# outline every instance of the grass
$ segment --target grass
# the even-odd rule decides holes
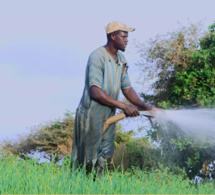
[[[132,172],[127,172],[123,173],[118,171],[107,173],[106,176],[100,178],[93,181],[93,175],[86,176],[83,171],[78,171],[71,173],[68,167],[68,165],[58,166],[52,163],[45,163],[38,165],[36,160],[26,160],[28,161],[21,160],[17,157],[5,156],[0,158],[0,194],[215,194],[214,182],[210,182],[196,186],[193,183],[179,175],[173,175],[173,174],[158,170],[148,173],[139,170],[135,170]]]

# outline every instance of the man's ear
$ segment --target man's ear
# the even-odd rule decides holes
[[[114,34],[116,33],[111,33],[111,39],[114,40],[115,40],[116,35]]]

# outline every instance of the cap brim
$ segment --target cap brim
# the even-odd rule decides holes
[[[127,28],[129,29],[126,31],[131,32],[135,31],[135,28]]]

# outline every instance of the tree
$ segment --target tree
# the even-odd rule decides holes
[[[200,39],[200,48],[194,52],[194,53],[190,58],[190,65],[181,72],[177,72],[175,81],[173,89],[168,100],[170,104],[174,106],[185,105],[194,105],[200,107],[215,107],[215,33],[214,29],[215,23],[209,27],[209,33],[208,33]]]
[[[145,93],[141,93],[141,95],[145,100],[150,102],[155,105],[161,106],[162,102],[168,100],[169,97],[173,90],[177,72],[180,72],[190,66],[191,62],[190,58],[199,46],[199,39],[201,34],[201,23],[195,24],[189,24],[189,26],[181,26],[178,30],[161,35],[157,35],[154,39],[150,39],[148,43],[139,45],[137,45],[138,51],[140,55],[142,60],[137,64],[145,75],[143,82],[151,83],[150,92],[149,94]],[[155,82],[149,82],[153,80]]]
[[[50,122],[50,124],[42,126],[41,128],[32,130],[28,136],[24,137],[20,137],[20,138],[17,142],[13,143],[13,142],[8,140],[4,141],[3,146],[2,145],[4,151],[10,152],[16,155],[20,155],[20,157],[25,158],[30,154],[37,152],[41,153],[43,158],[46,158],[51,161],[54,157],[56,162],[58,161],[66,155],[70,155],[71,154],[72,144],[74,125],[74,120],[73,113],[67,112],[65,113],[65,117],[62,121],[58,120]]]
[[[140,50],[143,60],[139,65],[144,71],[148,71],[148,78],[156,78],[156,80],[152,83],[151,88],[153,92],[152,94],[141,93],[141,94],[145,101],[149,101],[154,104],[162,107],[166,109],[172,108],[205,107],[215,107],[215,32],[215,23],[209,26],[209,32],[202,34],[198,25],[191,25],[187,27],[183,27],[178,30],[163,36],[157,36],[154,40],[150,40],[148,47],[139,46],[144,49]],[[150,137],[159,143],[163,154],[164,163],[172,167],[175,166],[186,167],[188,173],[190,167],[194,168],[192,174],[196,174],[200,169],[205,160],[212,160],[215,156],[205,151],[214,151],[214,144],[213,140],[195,139],[189,135],[185,135],[182,131],[172,124],[168,124],[171,130],[164,132],[157,123],[157,129],[148,132]]]

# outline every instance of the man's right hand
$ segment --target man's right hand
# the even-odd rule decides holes
[[[124,109],[123,107],[124,112],[127,116],[134,117],[141,115],[139,113],[139,111],[137,107],[133,105],[128,105],[126,103]]]

